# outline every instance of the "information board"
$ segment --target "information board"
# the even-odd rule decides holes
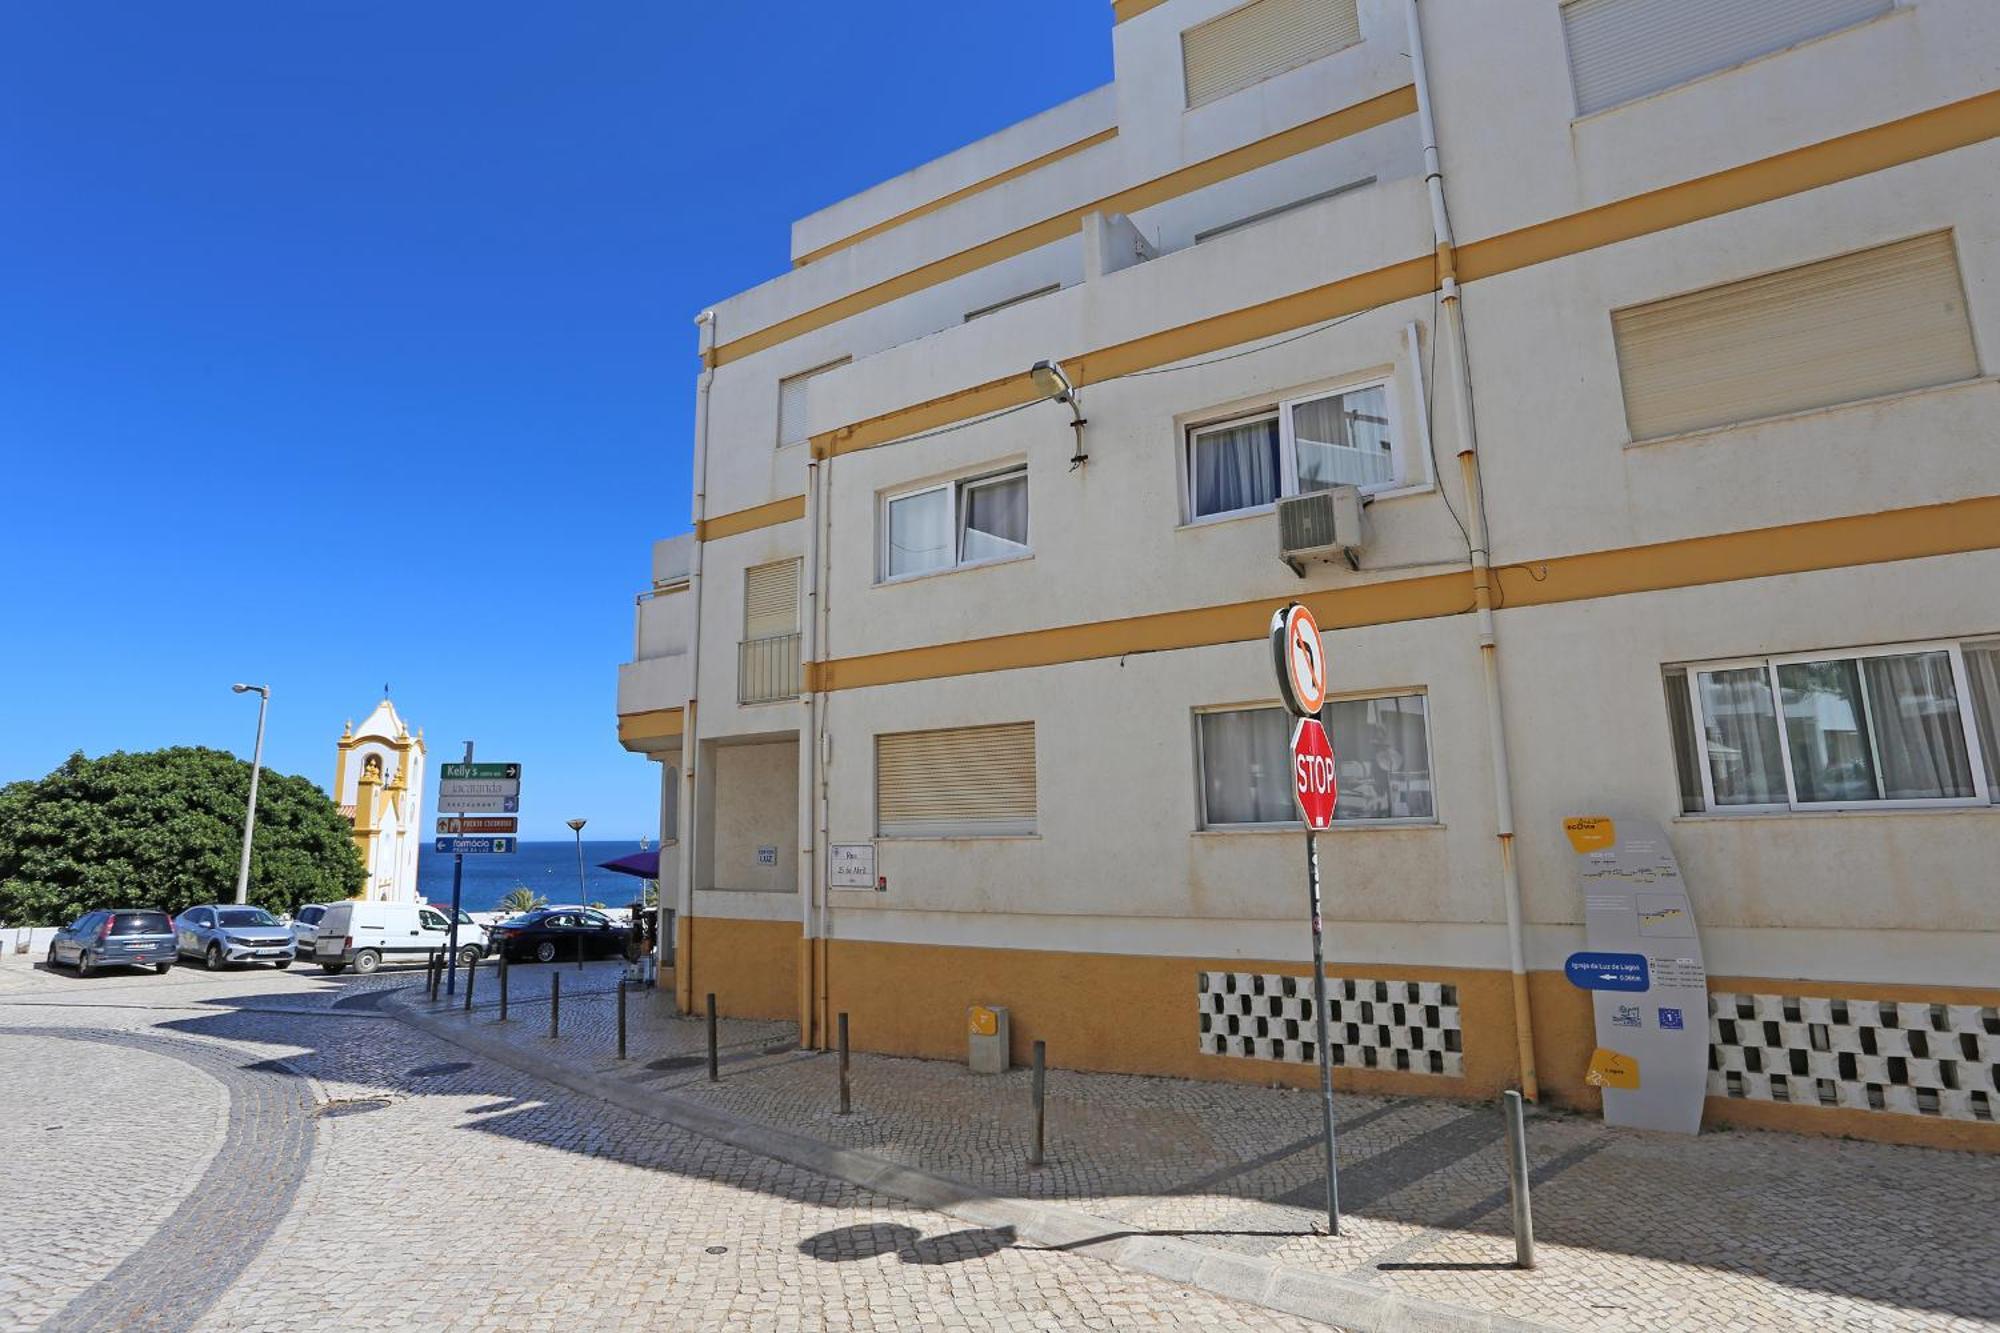
[[[1571,955],[1565,970],[1572,983],[1592,992],[1597,1047],[1585,1078],[1602,1089],[1605,1121],[1621,1126],[1693,1134],[1699,1130],[1706,1088],[1708,1053],[1707,977],[1695,921],[1681,873],[1662,829],[1650,819],[1582,815],[1565,820],[1564,830],[1573,851],[1583,901],[1588,951]]]
[[[829,844],[829,883],[832,888],[872,889],[878,888],[875,848],[873,843]]]

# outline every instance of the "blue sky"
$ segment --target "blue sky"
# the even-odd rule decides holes
[[[476,737],[481,757],[523,762],[527,836],[568,836],[561,820],[583,814],[593,838],[655,833],[656,769],[615,743],[615,665],[630,655],[632,596],[646,584],[651,540],[687,527],[696,311],[786,268],[790,220],[1110,79],[1110,5],[1103,0],[696,5],[650,0],[317,3],[312,0],[15,0],[0,8],[0,552],[0,782],[42,775],[70,753],[201,743],[250,753],[256,704],[226,688],[242,678],[273,685],[266,763],[328,784],[341,722],[367,712],[385,681],[439,762]]]

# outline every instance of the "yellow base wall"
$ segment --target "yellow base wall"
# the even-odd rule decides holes
[[[694,962],[685,1004],[698,1013],[707,990],[716,992],[719,1012],[732,1017],[799,1020],[808,1045],[823,1045],[834,1015],[846,1011],[855,1050],[960,1061],[966,1059],[966,1010],[977,1003],[1010,1010],[1012,1059],[1026,1065],[1035,1039],[1047,1041],[1048,1062],[1057,1067],[1301,1088],[1318,1086],[1314,1067],[1202,1053],[1197,1040],[1197,973],[1223,970],[1309,977],[1310,965],[1235,959],[1201,959],[805,939],[796,923],[704,918],[694,922]],[[1449,983],[1458,988],[1465,1074],[1458,1078],[1354,1067],[1334,1070],[1334,1084],[1343,1091],[1485,1100],[1518,1083],[1511,977],[1501,970],[1401,967],[1336,959],[1328,965],[1336,975]],[[2000,1124],[1711,1097],[1706,1102],[1704,1123],[2000,1153]],[[1602,1109],[1599,1092],[1583,1080],[1595,1041],[1592,999],[1557,972],[1534,972],[1528,978],[1541,1102],[1594,1115]],[[2000,1003],[2000,991],[1717,977],[1714,990],[1992,1006]]]
[[[715,993],[718,1015],[744,1019],[793,1020],[799,1016],[798,959],[801,928],[797,922],[682,916],[677,921],[677,980],[680,1005],[685,1012],[702,1013],[707,992]]]

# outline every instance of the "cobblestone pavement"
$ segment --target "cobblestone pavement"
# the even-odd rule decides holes
[[[594,965],[581,974],[565,967],[560,1039],[547,1038],[547,968],[513,968],[511,1022],[499,1024],[493,1007],[437,1011],[536,1058],[698,1101],[742,1118],[964,1181],[997,1196],[1061,1201],[1131,1226],[1458,1305],[1576,1329],[1990,1330],[2000,1327],[2000,1168],[1982,1155],[1724,1129],[1690,1140],[1611,1129],[1588,1117],[1537,1113],[1529,1126],[1539,1264],[1532,1273],[1513,1270],[1501,1123],[1495,1110],[1442,1101],[1339,1096],[1343,1235],[1335,1241],[1312,1231],[1323,1215],[1324,1180],[1316,1093],[1050,1070],[1048,1167],[1024,1165],[1031,1123],[1027,1071],[982,1078],[953,1063],[855,1055],[852,1116],[837,1116],[834,1058],[796,1051],[792,1024],[722,1022],[722,1082],[706,1082],[704,1022],[672,1015],[667,996],[648,991],[630,995],[628,1061],[614,1059],[615,967]]]
[[[415,985],[409,972],[333,979],[299,969],[73,977],[8,958],[0,961],[0,1118],[10,1148],[0,1169],[0,1328],[274,1328],[1063,1329],[1161,1328],[1306,1329],[1305,1323],[1080,1256],[1016,1245],[1005,1232],[982,1230],[569,1093],[397,1023],[377,1008],[388,990]]]

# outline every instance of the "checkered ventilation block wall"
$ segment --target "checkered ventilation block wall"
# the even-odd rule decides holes
[[[2000,1114],[2000,1011],[1992,1007],[1714,992],[1710,996],[1710,1068],[1707,1091],[1713,1096],[1991,1122]]]
[[[1456,1077],[1463,1076],[1462,1034],[1455,985],[1432,983],[1327,977],[1331,1066],[1392,1070]],[[1311,977],[1229,972],[1198,973],[1199,1043],[1203,1053],[1312,1065],[1317,1063],[1316,1021]]]

